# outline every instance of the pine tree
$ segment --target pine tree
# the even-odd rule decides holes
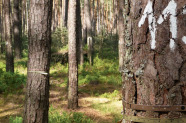
[[[29,53],[27,81],[27,86],[25,110],[24,119],[24,123],[47,123],[48,121],[49,98],[49,76],[50,58],[51,50],[50,52],[51,44],[51,33],[52,5],[53,1],[51,0],[40,0],[36,1],[34,0],[30,0],[30,6],[29,27],[29,31],[28,35],[29,41]]]

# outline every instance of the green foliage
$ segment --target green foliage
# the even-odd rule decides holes
[[[100,111],[101,113],[106,114],[113,117],[113,118],[112,122],[115,123],[122,119],[122,115],[120,111],[122,110],[122,103],[123,102],[114,100],[110,101],[109,101],[105,103],[95,103],[92,105],[90,106],[93,108]]]
[[[114,90],[112,93],[108,92],[110,93],[105,93],[99,96],[102,97],[112,99],[116,99],[119,95],[119,91],[118,90]]]
[[[22,48],[23,52],[22,53],[23,57],[28,57],[28,39],[27,35],[23,35],[21,38],[22,42]]]
[[[95,47],[95,52],[99,54],[99,58],[102,59],[107,59],[111,61],[109,62],[114,62],[118,61],[118,36],[116,35],[110,35],[102,34],[104,35],[99,35],[95,37],[94,38],[95,42],[94,49]]]
[[[64,112],[61,114],[55,109],[52,107],[50,107],[49,112],[49,123],[93,123],[93,121],[89,118],[83,114],[81,113],[76,112],[70,113]]]
[[[49,123],[93,123],[93,121],[82,113],[76,112],[68,113],[66,112],[60,113],[55,109],[52,107],[50,107],[49,110]],[[21,123],[23,122],[23,118],[21,117],[12,117],[12,115],[9,119],[9,123]]]
[[[55,31],[55,32],[52,33],[52,50],[53,54],[55,52],[57,52],[62,48],[66,46],[67,46],[68,42],[68,35],[67,30],[64,26],[61,30],[61,28],[57,28]]]
[[[17,89],[21,87],[26,81],[26,79],[24,75],[21,75],[16,72],[17,73],[5,72],[0,68],[0,92],[3,93],[7,94],[8,93],[12,93],[16,91],[17,91]]]
[[[110,62],[110,60],[106,59],[100,59],[97,54],[94,60],[94,64],[95,65],[91,66],[87,63],[84,64],[83,67],[80,67],[79,72],[79,83],[80,85],[85,84],[87,84],[94,81],[105,83],[117,85],[121,85],[121,77],[119,72],[118,71],[118,63],[114,62]]]
[[[27,68],[27,64],[28,58],[26,57],[24,58],[23,58],[19,60],[14,63],[14,66],[20,68],[20,67],[23,68]]]
[[[17,117],[19,116],[13,117],[11,116],[9,119],[9,123],[22,123],[23,122],[23,118],[21,117]]]
[[[0,70],[1,68],[0,72],[1,70],[5,70],[6,67],[5,62],[4,64],[1,60],[0,62]]]

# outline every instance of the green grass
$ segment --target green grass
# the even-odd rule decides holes
[[[105,93],[100,95],[100,97],[111,99],[113,100],[121,98],[119,96],[119,91],[117,90],[115,90],[112,92]]]
[[[121,84],[121,77],[119,72],[118,71],[118,66],[116,62],[110,62],[109,60],[105,59],[100,59],[97,55],[94,60],[94,65],[92,66],[88,65],[90,64],[85,63],[83,67],[79,69],[79,83],[80,85],[90,83],[94,81],[96,81],[102,83],[106,83],[114,85],[116,85],[120,86]]]
[[[9,93],[13,93],[19,90],[19,88],[21,88],[26,82],[26,77],[24,75],[20,75],[17,71],[16,73],[6,72],[1,68],[0,69],[0,93],[8,94]]]
[[[67,113],[69,112],[64,112],[60,113],[55,109],[52,107],[50,107],[49,112],[49,123],[93,123],[93,121],[82,113],[77,112]],[[13,117],[11,116],[9,119],[9,123],[21,123],[23,122],[23,118],[21,117],[17,117],[19,116]]]
[[[113,117],[113,121],[111,122],[115,123],[121,120],[122,118],[122,113],[121,115],[122,107],[121,101],[113,100],[112,101],[110,100],[109,102],[103,103],[96,103],[92,104],[91,108],[92,106],[92,108],[97,110],[103,114],[105,115],[109,115],[109,116]]]
[[[91,66],[87,63],[86,62],[83,66],[79,66],[78,73],[79,73],[78,80],[80,86],[86,84],[95,83],[93,82],[100,83],[105,83],[117,86],[121,86],[121,77],[119,72],[118,71],[118,66],[116,62],[110,62],[109,60],[105,59],[100,59],[97,55],[94,60],[95,61],[93,66]],[[59,63],[52,65],[51,68],[50,72],[53,79],[57,80],[62,78],[65,81],[59,86],[63,87],[67,85],[68,77],[68,63],[67,65],[63,65]]]
[[[23,122],[23,118],[18,116],[14,117],[10,116],[9,121],[9,123],[22,123]]]
[[[65,112],[60,113],[55,109],[52,107],[50,107],[49,112],[49,123],[93,123],[93,121],[82,113],[77,112],[73,112],[69,113]]]

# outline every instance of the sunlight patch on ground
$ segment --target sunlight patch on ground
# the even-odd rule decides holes
[[[79,99],[79,105],[85,107],[91,106],[93,103],[99,103],[100,104],[109,102],[110,100],[106,98],[90,97],[87,97]]]
[[[9,103],[3,106],[0,106],[0,122],[5,123],[7,123],[9,120],[9,116],[14,116],[21,115],[21,112],[23,112],[23,106],[17,105],[13,103]]]

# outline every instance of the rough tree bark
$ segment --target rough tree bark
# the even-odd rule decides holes
[[[124,84],[123,89],[123,98],[127,103],[153,106],[158,105],[170,106],[177,105],[185,105],[186,103],[186,47],[186,27],[185,29],[186,21],[185,23],[186,15],[186,7],[185,9],[186,1],[184,0],[136,0],[125,0],[130,3],[127,5],[130,7],[128,12],[126,6],[126,12],[129,16],[129,20],[126,29],[128,30],[127,35],[129,35],[125,43],[126,48],[125,57],[125,67],[123,70],[123,80]],[[185,117],[186,114],[182,112],[170,111],[171,112],[149,111],[144,111],[128,109],[124,106],[124,115],[128,115],[151,118],[176,118]]]
[[[69,44],[68,42],[69,48],[68,54],[69,60],[69,78],[68,95],[68,108],[71,109],[77,109],[78,107],[78,71],[77,54],[77,48],[78,38],[79,32],[78,34],[79,29],[80,28],[76,26],[79,25],[79,22],[76,21],[79,21],[78,17],[79,17],[77,13],[77,9],[80,4],[80,0],[69,0],[69,7],[70,5],[68,12],[68,38]]]
[[[13,31],[14,37],[14,55],[16,59],[21,59],[22,55],[22,54],[21,50],[22,52],[21,48],[22,49],[21,45],[22,47],[21,36],[21,32],[20,28],[21,22],[19,15],[20,17],[20,10],[19,6],[20,0],[14,0],[14,12],[13,17],[14,25],[13,29],[14,27]]]
[[[85,11],[84,9],[85,15],[86,24],[87,34],[87,38],[88,52],[88,57],[90,65],[94,64],[93,63],[93,45],[92,32],[91,17],[90,4],[90,0],[84,0],[84,7]]]
[[[13,50],[12,45],[11,32],[11,28],[10,13],[10,0],[5,0],[4,2],[5,10],[4,12],[5,16],[4,14],[5,20],[5,37],[6,53],[6,71],[9,72],[14,72],[14,65]]]
[[[30,5],[29,26],[29,55],[27,76],[27,85],[26,100],[24,116],[24,123],[47,123],[48,121],[49,98],[49,75],[50,57],[51,51],[50,53],[51,43],[51,29],[52,9],[52,5],[53,1],[51,0],[40,0],[36,1],[34,0],[30,0]]]

